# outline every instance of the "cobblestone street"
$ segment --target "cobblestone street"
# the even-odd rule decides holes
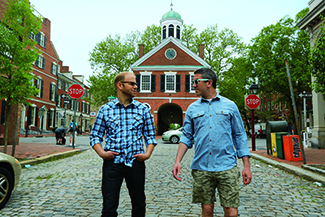
[[[23,169],[20,182],[7,205],[0,212],[0,216],[100,216],[102,207],[101,184],[101,171],[102,161],[93,150],[89,149],[78,155],[55,161],[40,164]],[[240,198],[241,204],[239,211],[240,216],[325,216],[325,187],[319,187],[316,183],[310,182],[258,161],[251,159],[251,167],[253,175],[253,182],[247,186],[241,186]],[[152,156],[146,163],[147,169],[146,179],[147,217],[162,216],[201,216],[200,204],[191,204],[191,181],[190,166],[193,155],[193,150],[189,150],[182,161],[182,182],[177,182],[172,176],[172,170],[178,145],[162,144],[156,147]],[[131,205],[127,190],[123,183],[121,192],[120,205],[118,210],[119,216],[131,216]],[[215,208],[215,216],[224,216],[218,198]],[[239,159],[239,167],[242,168],[242,163]]]

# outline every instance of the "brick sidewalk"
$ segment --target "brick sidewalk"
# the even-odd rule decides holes
[[[305,148],[304,150],[305,152],[306,164],[320,164],[325,165],[325,149],[317,149]],[[259,150],[255,151],[251,151],[251,153],[254,153],[273,160],[284,163],[299,167],[301,167],[302,164],[303,166],[303,161],[291,162],[293,161],[288,161],[284,159],[277,158],[272,155],[268,155],[267,152],[267,150]]]

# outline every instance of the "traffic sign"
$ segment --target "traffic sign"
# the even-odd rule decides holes
[[[312,98],[312,93],[299,93],[299,95],[298,96],[302,98]]]
[[[249,95],[248,95],[245,100],[246,105],[251,109],[257,109],[260,104],[260,100],[258,96],[253,94]]]
[[[83,94],[84,90],[82,86],[78,84],[74,84],[70,86],[68,90],[68,93],[72,99],[73,98],[79,99]]]

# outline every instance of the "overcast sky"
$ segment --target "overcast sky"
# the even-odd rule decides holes
[[[130,32],[138,30],[143,31],[149,26],[154,24],[159,26],[163,14],[169,11],[171,0],[95,0],[91,1],[87,0],[30,0],[31,3],[42,16],[48,18],[51,22],[51,39],[64,65],[69,66],[74,75],[84,75],[86,80],[92,73],[89,62],[89,53],[97,43],[103,40],[109,35],[114,35],[118,34],[123,37]],[[220,30],[227,28],[231,29],[241,37],[245,43],[249,43],[251,39],[257,35],[263,27],[275,23],[286,15],[294,18],[299,11],[307,7],[309,0],[208,0],[173,0],[173,10],[179,13],[184,21],[184,24],[189,25],[193,24],[200,32],[208,26],[217,24]]]

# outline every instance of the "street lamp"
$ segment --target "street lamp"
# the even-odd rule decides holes
[[[255,113],[255,109],[251,109],[251,114],[252,130],[252,136],[251,134],[252,142],[252,151],[256,151],[255,131],[254,121]],[[250,87],[249,89],[251,94],[254,95],[256,95],[258,92],[259,86],[253,82],[253,83]]]

